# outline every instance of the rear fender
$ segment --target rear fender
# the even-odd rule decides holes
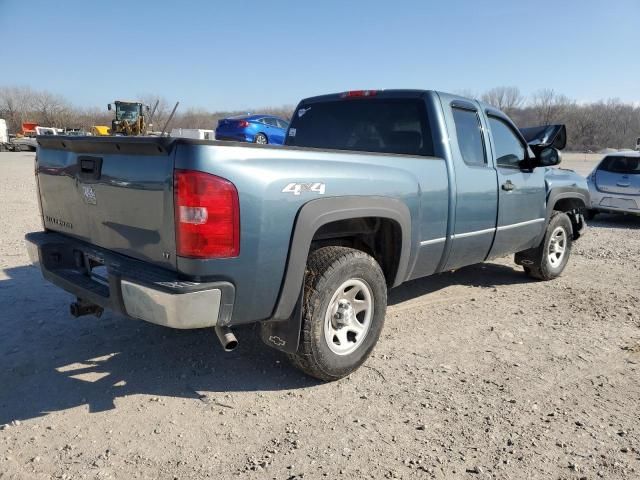
[[[399,200],[386,197],[360,197],[352,196],[327,198],[310,201],[299,210],[294,229],[284,278],[278,302],[272,317],[261,324],[261,338],[270,346],[291,353],[297,350],[300,332],[301,318],[302,289],[307,259],[313,238],[320,227],[332,222],[354,218],[377,217],[393,220],[401,227],[401,248],[397,270],[392,286],[400,285],[407,277],[411,253],[411,217],[407,205]]]

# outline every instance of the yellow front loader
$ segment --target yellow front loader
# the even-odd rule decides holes
[[[146,118],[149,111],[149,106],[140,102],[116,100],[113,104],[108,104],[108,110],[115,109],[115,117],[112,122],[111,135],[118,135],[133,136],[144,135],[147,129]]]

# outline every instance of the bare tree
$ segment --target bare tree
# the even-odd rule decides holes
[[[509,86],[503,86],[490,89],[481,96],[482,101],[491,105],[501,110],[511,116],[514,112],[522,106],[524,102],[524,98],[517,87]]]
[[[538,123],[544,125],[560,122],[566,115],[568,109],[576,104],[564,95],[556,94],[553,89],[543,89],[533,93],[531,104]]]
[[[34,93],[33,100],[33,111],[39,123],[48,126],[60,128],[65,127],[70,127],[69,122],[73,121],[72,117],[74,116],[68,103],[64,98],[46,91]]]
[[[27,87],[12,87],[0,87],[0,116],[6,120],[10,131],[16,132],[20,130],[23,122],[34,120],[28,117],[33,110],[34,101],[36,93]]]
[[[164,96],[155,94],[143,94],[138,96],[141,102],[150,106],[150,114],[153,109],[157,101],[158,105],[154,113],[152,121],[153,125],[150,127],[154,130],[161,130],[168,118],[175,104],[170,104],[168,100]]]

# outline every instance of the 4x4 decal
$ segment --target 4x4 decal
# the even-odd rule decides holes
[[[295,195],[299,195],[304,192],[314,192],[320,194],[325,194],[325,184],[320,182],[308,183],[295,183],[291,182],[283,188],[282,193],[292,193]]]

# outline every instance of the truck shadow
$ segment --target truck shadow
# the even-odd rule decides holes
[[[107,313],[99,319],[91,316],[74,319],[68,314],[68,305],[74,298],[45,282],[36,268],[27,265],[0,271],[0,333],[0,424],[42,416],[48,413],[86,405],[91,413],[115,408],[118,398],[139,394],[194,399],[209,403],[216,392],[287,390],[313,386],[319,384],[291,367],[283,354],[263,345],[252,326],[237,329],[240,345],[234,352],[224,353],[212,329],[184,331],[173,330]]]
[[[184,398],[207,403],[226,392],[288,390],[316,386],[320,384],[292,368],[284,355],[262,344],[252,326],[237,329],[240,345],[233,353],[224,353],[211,330],[177,331],[105,313],[102,318],[88,317],[73,320],[68,313],[68,305],[72,297],[45,282],[36,267],[22,266],[4,270],[0,282],[0,424],[43,416],[50,413],[86,405],[91,413],[114,409],[119,398],[135,395]],[[454,284],[470,285],[483,287],[529,281],[521,272],[497,264],[483,264],[408,283],[394,290],[389,298],[392,305]]]
[[[593,219],[587,222],[588,224],[588,228],[610,228],[619,229],[636,230],[640,229],[640,216],[616,214],[606,214],[599,214]]]
[[[414,298],[432,293],[452,285],[485,288],[493,288],[502,285],[536,282],[525,274],[522,269],[516,266],[512,267],[493,263],[482,263],[435,275],[407,282],[391,291],[387,303],[392,306]]]

